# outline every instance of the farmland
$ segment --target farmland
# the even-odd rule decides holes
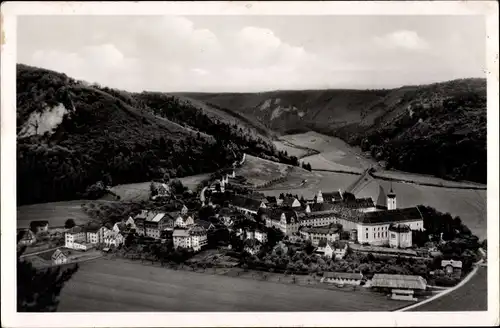
[[[17,207],[17,228],[29,228],[30,221],[39,220],[48,220],[51,227],[62,227],[67,219],[73,219],[77,225],[87,223],[90,219],[90,217],[84,213],[81,207],[84,201],[69,201],[65,202],[60,202],[36,204]]]
[[[312,288],[222,276],[170,270],[159,267],[144,266],[138,263],[133,263],[117,260],[98,259],[80,264],[79,270],[65,286],[61,294],[58,312],[135,311],[139,312],[152,311],[353,311],[387,311],[403,306],[406,302],[389,300],[383,295],[361,290],[357,292]]]
[[[487,311],[488,305],[487,271],[487,267],[480,267],[475,275],[464,285],[450,293],[413,309],[410,311]]]
[[[243,176],[247,179],[248,182],[254,185],[260,185],[279,177],[287,174],[287,169],[293,167],[288,165],[275,162],[263,159],[253,156],[247,154],[246,159],[242,167],[235,170],[235,174]],[[303,169],[297,168],[301,171]]]

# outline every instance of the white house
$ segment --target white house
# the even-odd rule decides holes
[[[182,228],[186,228],[192,225],[194,225],[194,221],[192,217],[190,215],[186,214],[182,215],[183,214],[176,216],[175,222],[174,225],[176,227]]]
[[[319,245],[320,241],[324,240],[327,242],[334,242],[340,240],[340,234],[343,228],[338,224],[330,224],[332,225],[321,227],[307,227],[301,228],[299,232],[301,237],[305,240],[310,240],[312,244],[316,246]]]
[[[273,209],[267,213],[264,214],[265,221],[267,227],[274,227],[282,231],[286,235],[291,235],[298,232],[300,226],[300,222],[297,214],[294,210],[286,209],[281,209]]]
[[[412,231],[408,225],[402,224],[394,224],[389,226],[389,235],[390,233],[389,242],[389,246],[395,248],[408,248],[412,247]]]
[[[83,228],[79,227],[74,227],[65,233],[65,247],[67,248],[79,250],[86,250],[90,248],[91,244],[87,242],[86,237],[86,233]]]
[[[68,262],[68,251],[64,252],[59,249],[57,249],[52,255],[51,257],[53,264],[58,265],[63,264]]]
[[[203,227],[195,225],[187,229],[174,229],[173,234],[173,238],[174,248],[182,247],[183,248],[191,248],[195,251],[199,251],[201,248],[207,244],[207,235],[206,231]]]
[[[334,272],[325,272],[321,280],[319,280],[323,283],[329,283],[343,285],[345,284],[350,285],[360,285],[361,282],[364,276],[360,273],[356,273]]]
[[[321,240],[316,251],[317,254],[324,255],[325,257],[339,259],[343,259],[347,253],[348,248],[348,244],[345,242],[340,241],[334,242],[327,242],[325,239]]]
[[[109,231],[104,239],[104,244],[108,247],[113,246],[117,247],[123,244],[125,240],[124,236],[119,232],[111,231]]]

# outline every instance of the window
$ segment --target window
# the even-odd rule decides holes
[[[366,239],[368,239],[368,233],[366,233]]]

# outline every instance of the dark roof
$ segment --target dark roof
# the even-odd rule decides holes
[[[252,198],[244,197],[240,195],[233,195],[231,198],[230,203],[234,206],[247,209],[249,210],[256,211],[260,208],[261,202],[262,201],[258,200]]]
[[[353,273],[335,272],[325,272],[323,276],[326,278],[348,279],[357,280],[361,280],[363,277],[364,276],[360,273]]]
[[[388,274],[375,274],[372,279],[371,287],[380,287],[402,289],[416,289],[425,290],[427,283],[423,277],[419,276],[406,275]]]
[[[338,213],[336,210],[327,210],[323,211],[320,211],[308,213],[307,212],[303,218],[307,220],[309,218],[311,218],[330,217]]]
[[[337,241],[329,242],[330,246],[334,249],[344,249],[348,244],[347,242],[338,240],[340,241]]]
[[[205,228],[199,225],[194,225],[196,226],[191,227],[188,231],[190,235],[205,235],[206,233],[206,232]]]
[[[342,200],[342,196],[340,192],[338,191],[334,191],[336,192],[328,192],[322,193],[323,198],[324,202],[334,202]]]
[[[93,233],[98,231],[101,227],[101,225],[96,223],[90,223],[85,226],[85,232],[89,232]]]
[[[298,222],[298,216],[296,211],[291,208],[285,207],[283,208],[277,208],[267,209],[266,213],[267,213],[272,220],[277,221],[281,220],[281,216],[283,212],[284,213],[286,218],[286,222],[289,223]]]
[[[343,227],[339,224],[331,224],[330,226],[314,227],[307,228],[303,228],[302,231],[310,233],[321,234],[330,234],[339,233],[342,228]]]
[[[359,220],[364,223],[378,223],[395,222],[414,221],[423,219],[421,214],[417,207],[410,207],[412,208],[407,208],[391,210],[383,211],[378,211],[363,213]]]
[[[266,199],[269,203],[276,204],[277,202],[277,198],[274,196],[267,196]]]
[[[376,203],[376,205],[382,207],[386,207],[387,203],[386,196],[385,192],[382,186],[379,185],[379,194]]]
[[[81,227],[77,226],[72,228],[67,232],[73,234],[83,232],[83,229]]]
[[[294,197],[285,197],[283,200],[283,201],[281,205],[284,206],[288,206],[288,207],[292,206],[292,204],[296,201],[294,200],[298,200]]]
[[[331,210],[335,207],[335,205],[330,203],[315,203],[313,204],[309,204],[310,206],[311,212],[315,212]]]
[[[31,239],[35,238],[35,234],[30,230],[29,229],[25,229],[18,232],[18,233],[22,239]]]
[[[404,232],[410,232],[411,230],[411,229],[408,225],[402,224],[391,224],[389,228],[389,231],[401,233]]]
[[[203,220],[199,219],[194,221],[195,224],[201,226],[205,229],[209,229],[212,224],[212,226],[214,225],[210,222]]]
[[[342,206],[344,206],[348,208],[358,209],[365,208],[375,207],[375,205],[372,199],[370,198],[358,198],[360,199],[356,199],[342,202]]]

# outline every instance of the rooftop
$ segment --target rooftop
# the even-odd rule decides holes
[[[383,287],[387,288],[408,289],[414,289],[425,290],[427,285],[426,281],[423,277],[419,276],[408,275],[386,274],[375,274],[372,279],[371,284],[372,287]]]
[[[420,212],[417,207],[413,207],[409,208],[397,209],[394,210],[378,211],[363,213],[359,220],[364,223],[378,223],[399,222],[412,221],[423,220],[422,216]]]
[[[361,280],[363,277],[364,276],[360,273],[353,273],[335,272],[325,272],[323,276],[326,278],[348,279],[357,280]]]
[[[184,229],[175,229],[173,232],[173,237],[189,237],[189,233],[188,230]]]
[[[411,230],[410,226],[403,224],[399,224],[399,223],[397,224],[391,224],[389,228],[389,231],[400,233],[404,233],[411,232]]]

